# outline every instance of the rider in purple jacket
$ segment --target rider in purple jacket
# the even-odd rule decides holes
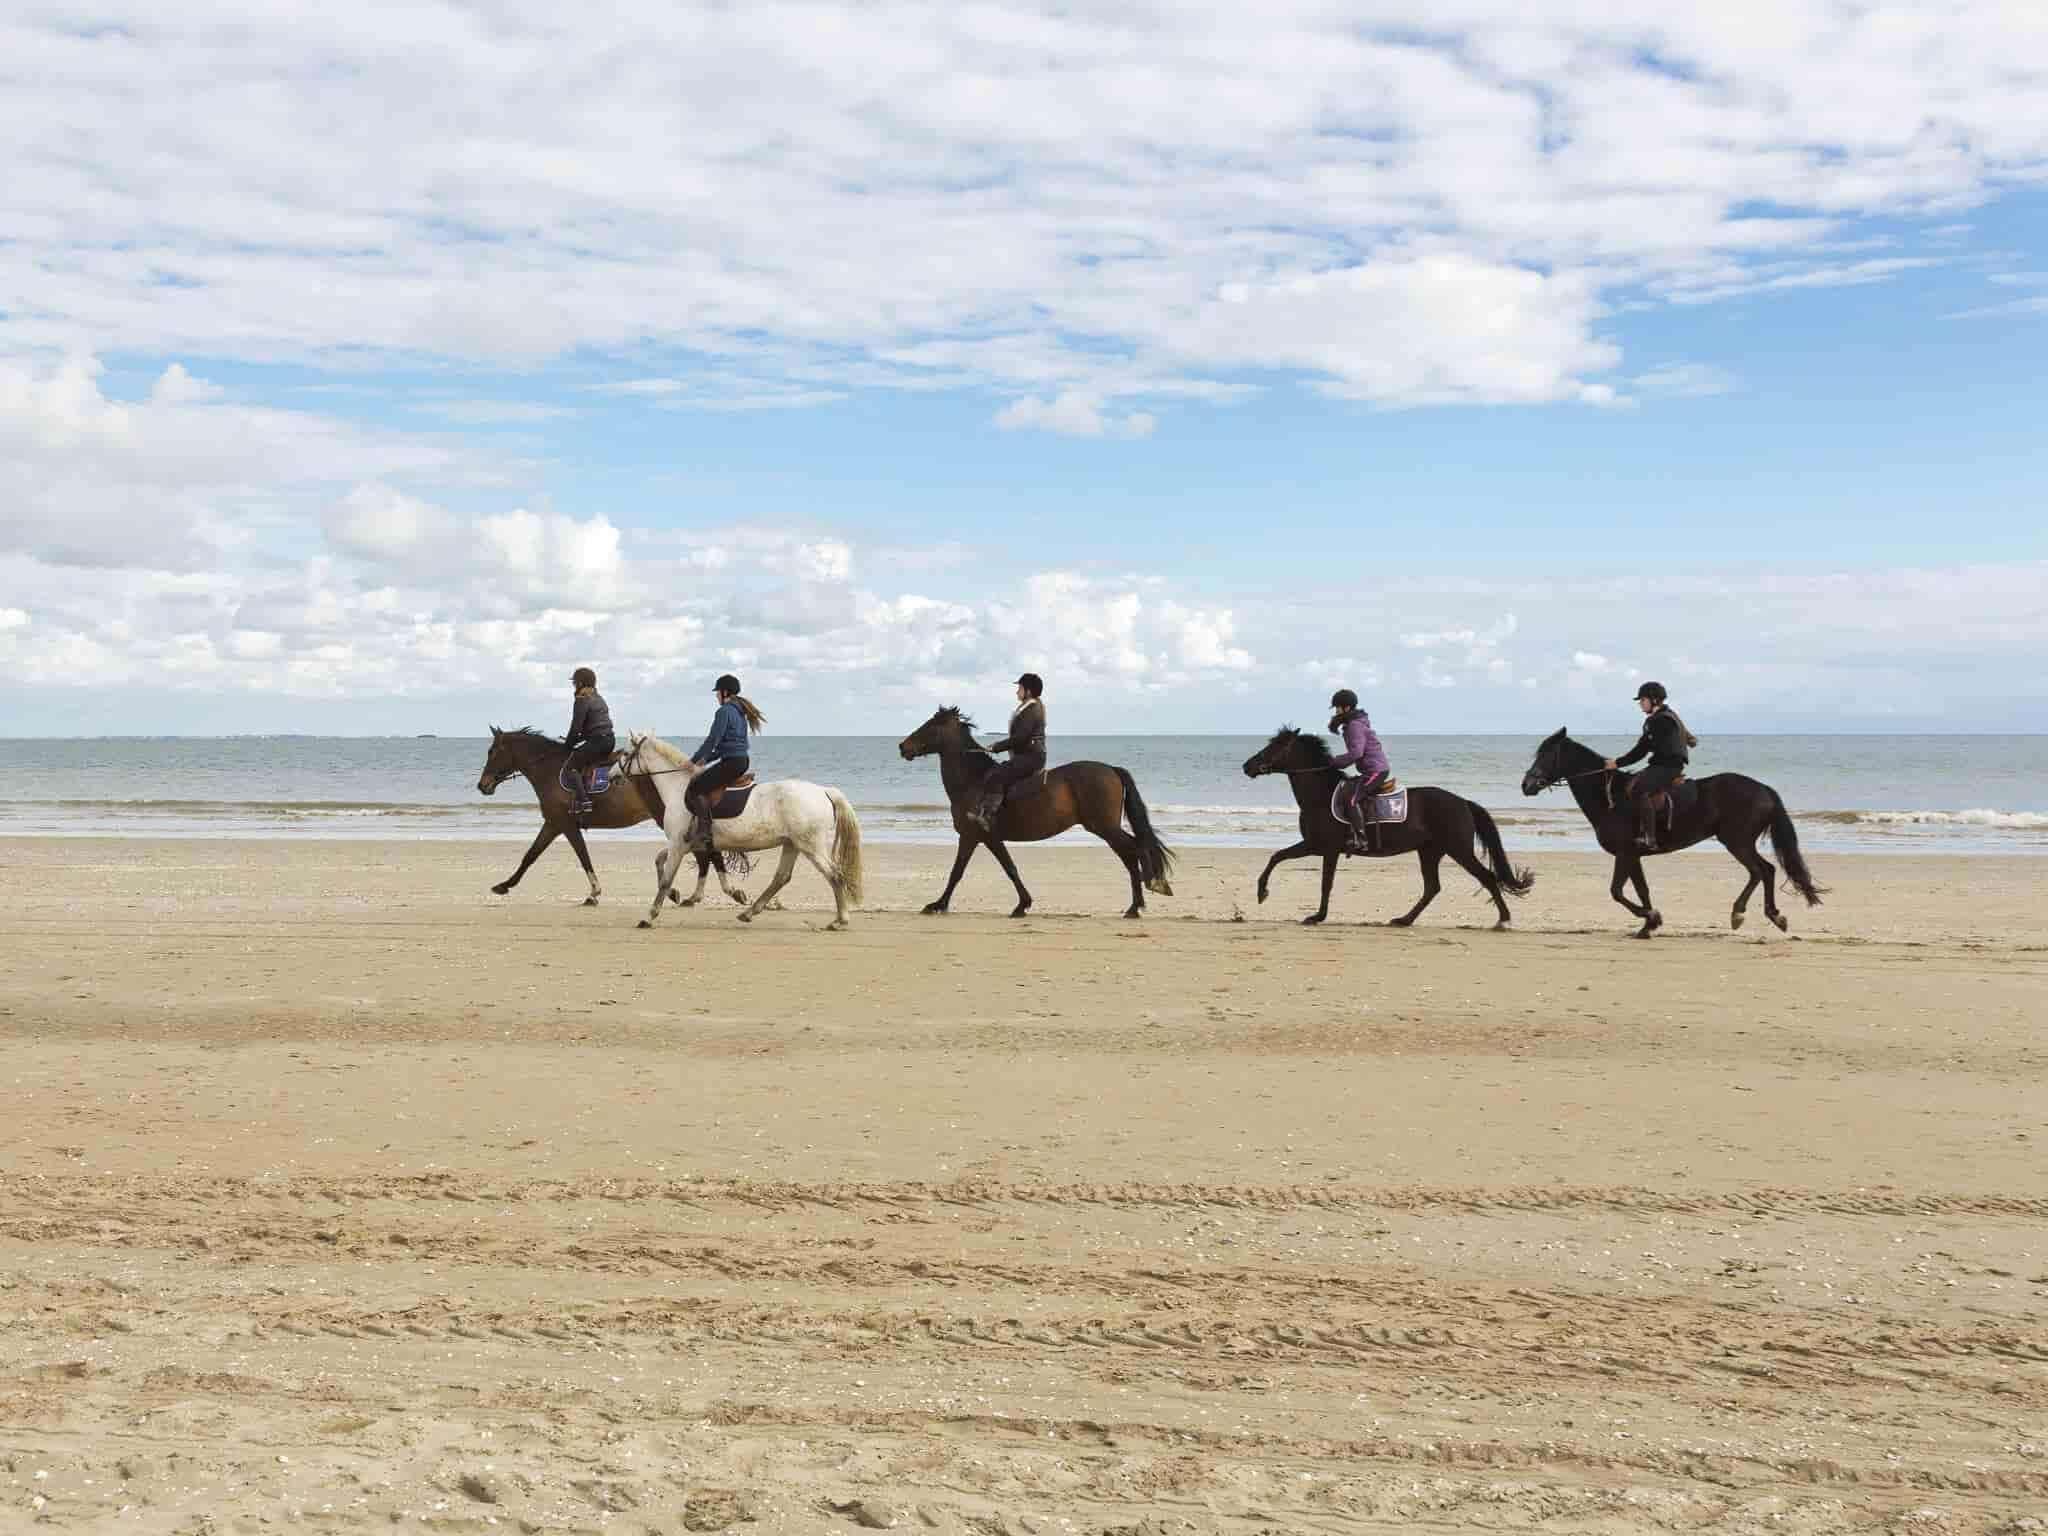
[[[1367,829],[1365,802],[1390,775],[1390,766],[1384,749],[1365,712],[1359,708],[1357,694],[1348,688],[1338,690],[1332,697],[1331,706],[1334,711],[1329,730],[1343,739],[1346,750],[1330,759],[1331,766],[1339,769],[1356,765],[1362,784],[1354,793],[1350,803],[1354,834],[1362,840]]]

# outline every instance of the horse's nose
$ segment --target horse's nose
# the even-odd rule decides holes
[[[480,778],[477,784],[479,792],[487,796],[493,794],[496,786],[495,781],[486,776]]]
[[[1243,772],[1247,778],[1256,778],[1258,775],[1255,761],[1248,761],[1241,766]]]
[[[1533,772],[1525,774],[1522,782],[1522,792],[1527,796],[1533,796],[1540,792],[1541,786]]]
[[[903,760],[907,761],[914,760],[914,754],[908,741],[899,743],[899,753]]]

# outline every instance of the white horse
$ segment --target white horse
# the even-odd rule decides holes
[[[848,927],[848,909],[862,900],[861,833],[851,805],[839,790],[795,779],[758,784],[740,816],[713,821],[713,846],[720,851],[755,852],[779,847],[782,855],[772,880],[738,917],[745,923],[766,909],[792,877],[799,854],[809,860],[830,884],[837,914],[829,929],[835,931]],[[691,815],[684,802],[688,783],[701,770],[683,751],[645,732],[631,734],[623,773],[655,775],[665,807],[663,826],[668,845],[656,856],[657,888],[648,916],[638,926],[653,927],[683,862]]]

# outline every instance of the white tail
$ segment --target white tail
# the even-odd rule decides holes
[[[862,842],[860,828],[851,805],[838,789],[828,789],[827,794],[833,806],[835,834],[834,861],[849,904],[858,905],[863,901]]]

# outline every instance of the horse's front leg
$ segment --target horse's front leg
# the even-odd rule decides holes
[[[1268,900],[1270,875],[1279,864],[1295,859],[1310,856],[1314,851],[1304,839],[1273,854],[1259,876],[1256,889],[1258,903],[1263,904]]]
[[[1646,939],[1662,926],[1663,920],[1651,904],[1649,892],[1640,856],[1629,854],[1617,856],[1611,891],[1612,898],[1645,922],[1635,937]],[[1629,882],[1633,883],[1640,898],[1640,903],[1629,901],[1623,894],[1623,885]]]
[[[1013,918],[1023,918],[1033,905],[1033,899],[1023,883],[1020,875],[1004,843],[998,839],[990,838],[989,847],[1005,873],[1011,880],[1018,896],[1018,903],[1009,916]]]
[[[699,855],[700,865],[698,893],[701,897],[705,877],[704,872],[707,866],[716,869],[722,891],[726,897],[741,906],[747,905],[749,899],[745,890],[730,883],[726,865],[722,854],[715,849]]]
[[[517,885],[526,872],[559,833],[559,829],[552,823],[544,820],[542,828],[511,876],[491,888],[494,894],[504,895]]]
[[[581,829],[572,823],[564,827],[564,833],[576,854],[589,882],[589,894],[582,904],[586,906],[598,906],[601,893],[601,888]]]
[[[1334,880],[1340,855],[1335,851],[1323,853],[1320,901],[1317,911],[1302,920],[1304,926],[1320,925],[1327,919]]]
[[[942,915],[948,912],[952,896],[979,841],[977,837],[962,834],[950,876],[940,897],[922,908],[925,915]]]
[[[637,926],[643,929],[652,928],[661,912],[664,901],[673,895],[674,880],[682,864],[682,832],[669,834],[667,846],[656,857],[657,885],[648,914]]]

